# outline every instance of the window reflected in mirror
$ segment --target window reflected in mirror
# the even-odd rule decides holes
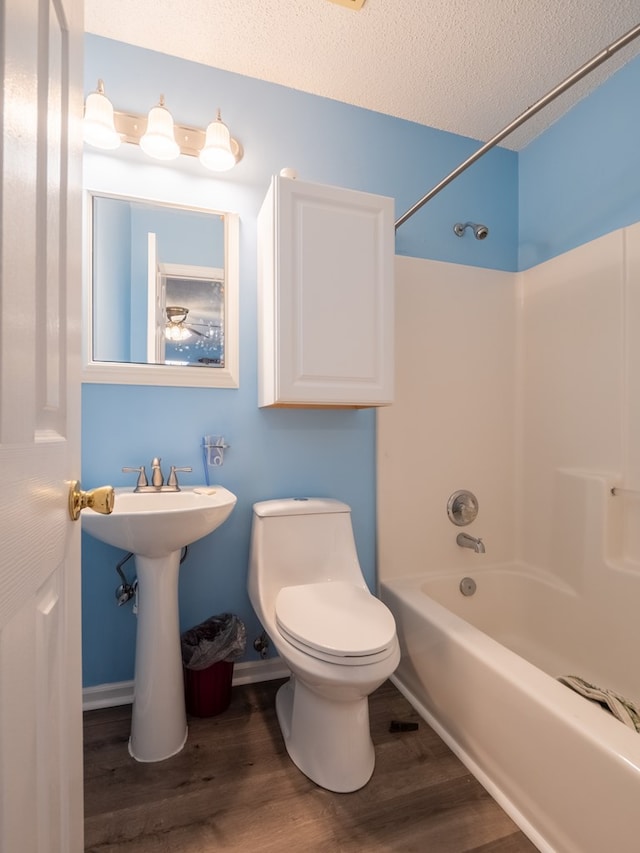
[[[199,365],[224,367],[225,361],[224,344],[224,277],[221,269],[172,265],[171,271],[164,265],[159,265],[161,297],[159,307],[161,314],[157,327],[162,333],[157,335],[158,350],[155,354],[157,362],[174,365]]]

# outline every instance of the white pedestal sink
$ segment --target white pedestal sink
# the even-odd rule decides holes
[[[106,543],[134,553],[138,580],[138,606],[133,708],[129,752],[137,760],[143,762],[161,761],[179,752],[186,742],[187,729],[183,681],[178,604],[178,579],[181,548],[214,531],[230,514],[238,498],[225,488],[216,486],[182,490],[177,492],[135,493],[130,489],[116,489],[114,510],[110,515],[101,515],[84,509],[81,516],[83,527],[89,534]]]

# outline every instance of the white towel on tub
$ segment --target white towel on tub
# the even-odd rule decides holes
[[[575,675],[558,676],[559,681],[589,700],[597,702],[627,726],[637,732],[640,732],[640,708],[632,702],[611,690],[600,688]]]

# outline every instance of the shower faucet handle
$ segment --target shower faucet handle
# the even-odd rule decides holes
[[[146,473],[144,465],[139,467],[123,467],[121,472],[134,472],[139,474],[138,479],[136,485],[136,489],[143,487],[148,486],[148,482]]]

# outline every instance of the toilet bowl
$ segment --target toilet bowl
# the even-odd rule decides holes
[[[248,592],[255,611],[292,676],[277,692],[276,711],[287,751],[296,766],[315,783],[333,792],[351,792],[365,785],[373,773],[375,757],[369,726],[368,696],[391,675],[401,660],[394,619],[387,607],[369,592],[358,561],[348,505],[332,499],[291,499],[258,502],[254,505],[248,583]]]

